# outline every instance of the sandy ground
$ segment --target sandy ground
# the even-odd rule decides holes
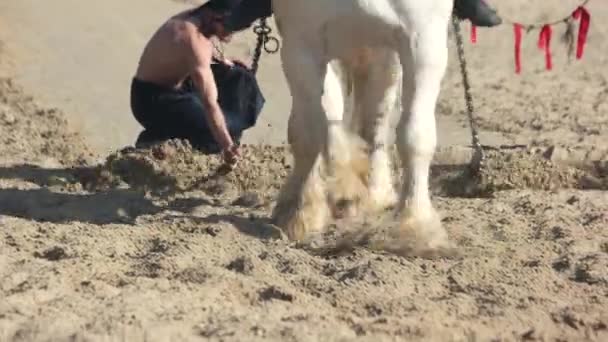
[[[325,239],[313,247],[290,244],[267,220],[276,192],[290,167],[290,158],[283,147],[260,144],[281,142],[287,109],[278,65],[260,72],[270,104],[264,115],[264,125],[250,133],[241,167],[225,177],[217,173],[218,159],[197,154],[179,141],[142,151],[128,147],[137,131],[124,113],[128,76],[96,78],[122,58],[125,73],[132,68],[139,47],[163,11],[178,8],[178,4],[149,0],[150,18],[139,20],[130,15],[143,1],[91,3],[91,12],[75,19],[75,25],[86,24],[96,44],[71,31],[63,49],[52,49],[71,25],[49,25],[67,20],[61,9],[88,5],[73,1],[10,0],[0,3],[1,60],[0,113],[0,341],[256,341],[432,340],[437,341],[604,341],[608,339],[608,95],[608,6],[593,0],[589,8],[593,16],[589,44],[583,61],[567,63],[563,47],[554,41],[555,69],[547,73],[533,33],[526,37],[523,75],[513,74],[511,27],[479,31],[479,42],[466,48],[484,144],[525,144],[525,148],[490,151],[481,179],[470,179],[459,166],[447,166],[449,153],[438,153],[432,175],[434,200],[452,239],[460,246],[456,256],[432,260],[403,256],[387,251],[383,230],[396,224],[390,215],[332,222]],[[457,62],[454,53],[443,87],[438,115],[442,146],[468,144],[467,130]],[[561,17],[574,7],[575,1],[512,1],[494,4],[507,16],[530,22]],[[60,69],[62,53],[80,51],[78,47],[112,46],[118,38],[130,48],[107,55],[108,68],[89,69],[96,61],[75,56],[71,68]],[[371,231],[373,236],[351,244],[338,244],[345,231]],[[93,90],[105,93],[103,100],[85,92],[82,99],[61,97],[90,82]],[[104,122],[88,120],[106,110],[114,136],[99,129]],[[115,37],[129,23],[137,34]],[[244,52],[250,38],[229,48]],[[276,134],[272,141],[254,138]],[[132,11],[120,16],[120,5]],[[20,20],[25,23],[20,31],[13,28]],[[274,55],[263,63],[277,63]]]

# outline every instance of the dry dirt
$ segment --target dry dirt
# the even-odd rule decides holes
[[[608,10],[597,1],[590,5],[594,19],[584,61],[569,63],[562,60],[556,43],[555,71],[543,71],[541,55],[533,46],[524,51],[525,73],[517,77],[505,63],[513,62],[495,51],[512,42],[509,27],[481,31],[478,46],[467,45],[467,54],[474,73],[474,91],[482,129],[500,135],[505,141],[526,146],[487,150],[487,161],[476,179],[462,166],[449,165],[450,152],[438,153],[432,173],[432,192],[444,224],[459,250],[449,258],[428,259],[405,256],[389,248],[385,232],[396,224],[389,214],[333,222],[327,234],[312,246],[291,244],[268,220],[274,197],[291,164],[290,156],[283,147],[246,145],[238,168],[229,174],[222,172],[218,158],[195,153],[183,142],[173,141],[143,150],[126,147],[107,156],[95,155],[79,133],[68,131],[63,111],[41,107],[10,79],[0,79],[0,341],[314,341],[386,340],[485,341],[608,341],[608,109],[607,26]],[[452,59],[440,104],[438,120],[450,117],[465,123],[456,60]],[[497,6],[512,17],[518,14],[512,6]],[[528,1],[541,13],[538,2]]]

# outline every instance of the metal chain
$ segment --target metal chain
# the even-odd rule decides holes
[[[463,82],[465,100],[467,109],[467,114],[471,133],[472,143],[475,150],[469,166],[473,174],[477,174],[481,169],[485,160],[484,147],[481,145],[474,117],[474,108],[467,68],[462,34],[460,28],[460,20],[453,14],[452,19],[453,28],[456,38],[456,42],[461,74]],[[539,24],[523,24],[527,31],[546,25],[555,25],[564,22],[568,25],[572,15],[552,22]],[[582,7],[588,4],[591,0],[584,0],[578,7]],[[502,20],[507,23],[515,24],[515,22],[507,19]],[[570,31],[573,28],[569,27]]]
[[[257,37],[257,42],[253,57],[252,68],[253,73],[256,74],[258,69],[260,57],[261,57],[262,47],[268,53],[274,54],[279,50],[280,44],[278,39],[269,35],[273,30],[268,26],[266,18],[262,18],[258,25],[254,26],[253,30]],[[274,43],[274,47],[270,49],[269,44],[270,42]]]
[[[471,134],[472,144],[475,150],[470,165],[471,170],[475,174],[480,171],[485,158],[484,153],[483,146],[481,145],[474,117],[474,107],[468,75],[462,35],[460,28],[460,23],[458,18],[453,15],[452,18],[452,22],[456,39],[460,68],[463,84],[467,113]]]

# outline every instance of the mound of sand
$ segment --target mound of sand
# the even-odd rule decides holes
[[[290,168],[288,156],[283,147],[244,145],[240,148],[242,156],[237,166],[233,169],[227,168],[219,155],[208,155],[195,151],[186,140],[173,139],[147,148],[138,149],[129,147],[108,156],[105,162],[93,168],[76,170],[75,174],[86,190],[96,191],[123,186],[149,191],[159,194],[198,189],[202,189],[213,195],[228,193],[257,192],[261,194],[271,193],[277,190]]]
[[[471,170],[467,167],[447,167],[439,165],[432,171],[435,176],[433,189],[435,193],[451,196],[484,197],[492,196],[500,191],[529,189],[547,191],[556,191],[560,189],[603,190],[608,190],[608,177],[606,177],[606,159],[596,160],[553,160],[546,152],[554,149],[525,148],[511,149],[495,149],[486,151],[484,161],[479,170]]]
[[[66,130],[67,122],[63,114],[57,109],[40,108],[36,103],[33,98],[23,95],[22,89],[15,84],[10,78],[0,78],[0,135],[1,139],[0,148],[0,154],[6,158],[2,161],[6,163],[8,158],[13,157],[16,162],[38,162],[51,159],[60,165],[79,165],[91,163],[95,157],[80,135]]]

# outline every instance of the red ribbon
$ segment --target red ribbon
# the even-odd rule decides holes
[[[475,44],[477,41],[477,29],[476,25],[472,24],[471,25],[470,38],[472,43]]]
[[[546,23],[542,28],[540,32],[538,44],[539,49],[543,49],[545,51],[546,69],[551,71],[552,67],[551,45],[550,47],[551,41],[552,29],[550,25]]]
[[[579,28],[577,43],[577,51],[576,55],[577,59],[581,59],[583,55],[585,45],[590,24],[590,14],[582,5],[574,11],[572,15],[574,19],[580,19],[580,23]]]
[[[521,73],[521,50],[522,34],[522,30],[523,28],[521,24],[516,23],[514,24],[515,44],[515,59],[516,73],[519,74]]]

